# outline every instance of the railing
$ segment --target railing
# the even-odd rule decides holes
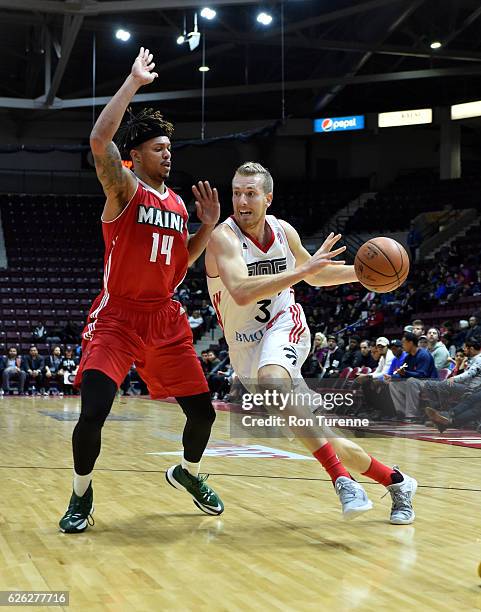
[[[344,217],[339,217],[334,221],[326,224],[325,228],[326,232],[326,236],[330,232],[343,235],[342,242],[347,248],[345,253],[354,260],[354,258],[358,250],[364,241],[359,235],[355,234],[344,235],[343,233],[348,218],[348,216]]]
[[[423,241],[424,241],[438,234],[441,230],[443,228],[458,220],[465,210],[452,209],[454,210],[441,211],[437,217],[430,222],[425,218],[429,213],[424,213],[425,224],[421,232]]]

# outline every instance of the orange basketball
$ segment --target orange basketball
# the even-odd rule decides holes
[[[406,281],[410,267],[409,256],[403,246],[393,239],[386,237],[376,237],[363,244],[357,252],[354,263],[356,274],[361,284],[368,289],[380,293],[386,293],[395,290]]]

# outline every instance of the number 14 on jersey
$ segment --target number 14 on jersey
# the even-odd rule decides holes
[[[171,261],[171,252],[174,240],[174,236],[163,234],[162,237],[162,242],[160,248],[160,255],[165,255],[165,261],[166,265],[170,265]],[[159,240],[160,234],[154,232],[152,235],[153,240],[152,245],[150,260],[150,262],[157,262],[157,260],[159,249]]]

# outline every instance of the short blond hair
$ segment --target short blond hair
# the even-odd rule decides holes
[[[257,162],[253,162],[249,161],[244,163],[236,169],[236,174],[243,176],[252,176],[259,175],[263,177],[263,189],[265,194],[273,192],[273,179],[268,169],[267,169]]]

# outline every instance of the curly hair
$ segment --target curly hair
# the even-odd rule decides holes
[[[123,156],[128,156],[131,149],[135,148],[144,142],[158,136],[172,137],[174,130],[173,124],[165,120],[160,111],[155,111],[151,108],[145,108],[135,115],[130,107],[127,110],[127,117],[117,132],[115,137],[115,141],[120,151]]]

